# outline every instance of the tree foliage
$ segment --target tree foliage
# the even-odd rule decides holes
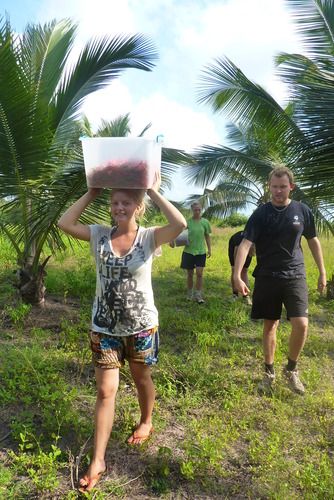
[[[226,57],[219,58],[203,70],[200,86],[199,100],[210,105],[214,112],[222,113],[232,122],[228,129],[227,140],[230,146],[215,146],[203,145],[194,152],[194,160],[188,170],[187,176],[209,190],[213,205],[211,209],[216,215],[224,215],[251,205],[255,206],[268,199],[267,182],[268,174],[275,163],[285,164],[293,170],[298,185],[292,196],[307,203],[314,211],[318,228],[334,232],[334,150],[332,138],[334,134],[334,120],[332,111],[334,102],[334,3],[329,0],[287,0],[303,41],[306,55],[292,54],[279,54],[276,59],[279,75],[288,86],[289,102],[285,107],[280,106],[264,88],[248,79],[242,71]]]
[[[121,36],[97,38],[90,40],[74,60],[72,49],[77,26],[69,20],[53,21],[44,25],[29,24],[21,35],[14,32],[7,18],[0,23],[0,189],[1,207],[0,228],[7,236],[17,257],[24,283],[20,283],[22,296],[24,287],[30,288],[26,298],[38,302],[40,298],[31,298],[32,278],[44,274],[44,266],[40,261],[43,250],[47,244],[51,252],[64,246],[56,224],[60,214],[69,201],[79,196],[86,187],[80,141],[80,128],[77,121],[85,97],[109,84],[125,70],[131,68],[149,71],[153,68],[157,55],[152,42],[142,35]],[[101,215],[96,205],[90,207],[85,214],[86,222],[95,220]]]

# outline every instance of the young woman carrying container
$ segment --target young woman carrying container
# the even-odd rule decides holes
[[[155,390],[151,375],[151,366],[157,363],[159,341],[158,332],[158,314],[154,302],[151,280],[152,257],[156,248],[174,239],[186,226],[186,222],[182,214],[166,199],[158,191],[160,179],[146,193],[165,215],[168,222],[165,226],[145,228],[138,225],[137,220],[144,212],[144,190],[113,189],[111,196],[111,214],[115,224],[111,227],[100,225],[86,225],[79,222],[79,218],[86,208],[100,193],[101,189],[91,188],[64,213],[57,224],[65,232],[78,239],[90,242],[91,250],[96,262],[96,293],[93,307],[90,341],[97,385],[97,395],[95,411],[95,429],[93,458],[87,472],[80,480],[80,492],[87,492],[92,490],[106,469],[105,454],[113,423],[115,408],[115,400],[119,383],[119,369],[127,359],[137,390],[141,416],[138,424],[127,441],[131,445],[139,445],[148,439],[153,431],[152,416],[155,399]]]

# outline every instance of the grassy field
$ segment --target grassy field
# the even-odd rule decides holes
[[[302,397],[291,393],[280,376],[287,354],[289,323],[283,319],[279,331],[276,361],[278,376],[277,386],[272,397],[260,396],[256,389],[262,370],[261,323],[249,321],[249,307],[240,301],[231,302],[230,271],[227,255],[227,239],[236,229],[216,229],[213,235],[213,253],[205,272],[205,305],[185,301],[185,276],[179,268],[181,249],[163,248],[163,255],[154,261],[153,287],[160,316],[161,342],[160,361],[154,372],[157,395],[154,423],[156,431],[151,440],[139,449],[130,448],[124,443],[138,417],[136,394],[127,367],[122,371],[114,428],[107,455],[108,469],[105,478],[88,498],[167,499],[198,498],[256,499],[334,499],[334,317],[334,303],[316,293],[317,271],[306,245],[305,254],[310,295],[310,322],[309,337],[298,366],[308,392]],[[11,286],[14,263],[6,241],[1,241],[0,260],[1,347],[0,360],[0,499],[78,499],[76,479],[87,467],[91,455],[95,386],[87,340],[91,304],[95,283],[95,272],[86,244],[62,256],[55,256],[50,262],[47,279],[48,305],[42,312],[20,304]],[[334,242],[322,239],[327,272],[330,276],[334,271]]]

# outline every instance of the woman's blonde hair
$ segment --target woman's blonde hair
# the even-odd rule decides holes
[[[131,189],[115,188],[111,190],[110,199],[112,200],[114,194],[118,192],[120,192],[124,193],[128,196],[136,203],[138,208],[136,218],[142,218],[145,212],[145,203],[144,199],[146,190],[142,189]]]

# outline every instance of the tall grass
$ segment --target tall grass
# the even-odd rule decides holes
[[[160,362],[153,372],[158,395],[154,414],[156,433],[150,442],[140,450],[129,450],[123,443],[139,417],[136,396],[127,366],[122,372],[113,434],[108,449],[108,475],[94,498],[216,498],[334,499],[334,402],[333,383],[334,363],[333,304],[316,293],[317,271],[306,244],[304,248],[310,294],[310,334],[300,361],[301,377],[308,388],[304,398],[291,393],[283,382],[280,368],[287,358],[289,323],[283,320],[279,330],[276,360],[278,382],[273,397],[260,396],[256,389],[262,370],[262,324],[249,320],[249,307],[241,301],[231,302],[230,271],[227,254],[228,238],[236,229],[213,229],[213,251],[204,273],[205,305],[186,301],[186,276],[179,266],[182,249],[164,246],[162,256],[154,260],[153,285],[160,318],[161,342]],[[16,315],[4,306],[0,358],[0,417],[4,423],[4,434],[9,433],[0,455],[0,498],[45,498],[77,498],[70,477],[75,478],[77,468],[84,471],[90,459],[91,441],[83,446],[92,433],[95,387],[86,336],[95,284],[95,273],[87,245],[76,246],[74,250],[53,258],[48,268],[47,287],[50,296],[56,296],[65,304],[74,298],[80,304],[75,317],[60,318],[57,328],[26,327],[36,310],[16,314],[17,323],[8,321]],[[322,239],[327,271],[334,270],[334,242]],[[7,273],[13,263],[5,244],[0,273]],[[11,307],[20,309],[20,304],[14,302]],[[80,466],[74,458],[80,457]]]

